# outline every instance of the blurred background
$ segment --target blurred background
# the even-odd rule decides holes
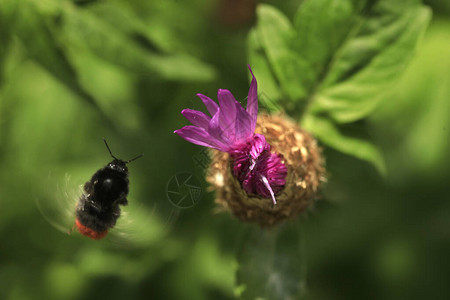
[[[218,87],[230,89],[238,100],[246,97],[249,84],[247,66],[247,35],[255,20],[256,0],[205,0],[125,1],[1,0],[0,8],[0,299],[233,299],[236,295],[237,252],[242,242],[241,235],[250,225],[241,223],[228,214],[215,212],[214,194],[208,191],[204,177],[205,169],[198,161],[202,156],[200,147],[188,143],[171,132],[187,124],[179,112],[184,108],[204,109],[195,94],[200,92],[215,98]],[[302,254],[307,299],[447,299],[450,292],[450,191],[450,5],[445,0],[424,1],[433,10],[433,17],[416,54],[391,95],[382,101],[375,113],[357,124],[368,132],[385,157],[388,175],[382,177],[372,165],[323,146],[330,178],[315,208],[302,218],[302,242],[306,251]],[[67,234],[73,225],[73,211],[82,185],[111,159],[102,141],[105,137],[114,154],[126,160],[144,152],[144,157],[130,164],[130,201],[114,230],[102,241],[93,241],[75,232]],[[177,206],[170,201],[171,179],[179,173],[192,174],[202,193],[193,205]],[[300,1],[265,1],[292,17]],[[288,240],[280,247],[291,247]]]

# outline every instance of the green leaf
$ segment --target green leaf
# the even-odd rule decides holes
[[[2,84],[4,77],[4,69],[9,48],[10,42],[10,31],[8,21],[8,16],[5,12],[1,10],[2,7],[0,6],[0,88]]]
[[[112,26],[122,34],[128,35],[142,44],[146,47],[151,48],[157,52],[158,50],[169,53],[174,53],[175,46],[177,42],[170,32],[167,28],[167,24],[162,24],[160,22],[154,26],[147,20],[142,19],[142,16],[137,16],[128,5],[130,3],[116,2],[98,2],[86,8],[86,11],[91,14]]]
[[[296,33],[292,25],[286,17],[280,12],[274,8],[268,5],[260,5],[257,10],[258,18],[258,23],[249,39],[250,48],[252,52],[260,56],[264,53],[271,71],[275,76],[280,86],[284,96],[293,101],[306,97],[306,91],[301,83],[299,74],[303,72],[307,66],[306,63],[292,47],[292,43],[296,36]],[[254,67],[257,75],[260,71],[258,67],[264,65],[259,65]],[[268,72],[263,70],[261,73]]]
[[[337,122],[341,123],[352,122],[367,116],[372,112],[380,100],[393,86],[414,53],[415,48],[430,19],[430,10],[412,1],[385,1],[372,2],[344,0],[306,0],[299,9],[295,19],[295,28],[281,12],[268,5],[260,5],[258,9],[258,23],[249,37],[250,60],[256,62],[255,73],[268,74],[272,73],[273,81],[265,78],[266,82],[278,82],[279,93],[272,93],[277,101],[282,101],[283,95],[291,101],[299,101],[303,103],[288,107],[302,110],[307,106],[307,113],[316,114],[327,114]],[[265,57],[267,64],[261,63]],[[271,85],[270,90],[275,90]]]
[[[271,71],[270,66],[265,58],[264,51],[260,42],[259,43],[257,32],[253,29],[249,34],[248,41],[249,63],[258,81],[258,101],[269,111],[278,111],[279,109],[277,103],[282,100],[282,95]],[[264,97],[259,96],[264,94]]]
[[[95,107],[97,107],[96,103],[93,97],[85,91],[78,81],[77,74],[60,45],[56,41],[45,20],[44,16],[40,15],[33,3],[24,2],[15,7],[14,13],[16,17],[14,25],[14,32],[19,38],[24,45],[29,56],[53,75],[77,95]]]
[[[211,67],[192,56],[184,53],[177,53],[171,54],[163,52],[161,49],[149,49],[138,43],[134,37],[127,32],[122,30],[118,30],[114,25],[109,22],[110,15],[118,12],[110,10],[103,20],[103,17],[70,5],[62,6],[59,12],[61,16],[61,24],[53,27],[60,42],[76,51],[76,49],[87,49],[99,57],[109,62],[120,66],[132,72],[146,76],[158,76],[168,80],[201,81],[205,81],[212,80],[215,76],[215,70]],[[142,25],[140,25],[136,22],[130,22],[128,28],[133,28],[138,32],[142,29]],[[149,37],[144,32],[143,37]]]
[[[260,90],[264,91],[267,83],[269,94],[275,103],[283,106],[293,116],[304,116],[308,125],[312,119],[317,121],[314,132],[327,145],[348,154],[373,162],[380,171],[384,169],[381,157],[374,146],[365,140],[356,139],[339,132],[339,124],[351,123],[369,116],[377,106],[379,102],[389,94],[414,54],[419,40],[422,36],[431,16],[430,10],[417,1],[392,0],[367,1],[345,0],[304,0],[295,17],[293,24],[278,10],[268,5],[260,5],[258,9],[258,23],[248,37],[250,60],[256,77],[261,76]],[[327,134],[326,129],[331,131]]]
[[[324,118],[308,115],[303,120],[302,127],[311,132],[326,145],[339,151],[369,162],[373,164],[381,174],[386,174],[386,168],[384,158],[376,146],[371,142],[367,140],[343,135],[339,130],[336,124],[331,121]]]
[[[327,114],[338,123],[352,122],[368,116],[375,108],[379,102],[394,86],[415,52],[416,46],[430,19],[430,12],[427,8],[415,5],[406,7],[401,10],[397,10],[395,4],[381,1],[365,14],[359,15],[359,21],[354,23],[349,30],[350,36],[345,39],[340,47],[331,55],[323,73],[323,79],[318,82],[315,92],[311,95],[309,113],[316,114]]]
[[[369,118],[374,124],[379,136],[386,140],[385,149],[389,152],[391,159],[390,164],[394,166],[390,175],[402,181],[409,180],[413,177],[418,177],[429,182],[442,179],[450,164],[450,126],[450,59],[450,20],[438,19],[433,21],[425,37],[423,44],[394,91],[393,98],[395,102],[385,98],[377,111]]]
[[[306,75],[304,70],[298,75],[304,78],[305,89],[308,89],[309,93],[314,93],[313,88],[321,81],[322,77],[326,70],[331,58],[337,52],[339,48],[352,32],[352,26],[358,26],[357,18],[358,8],[353,6],[350,0],[341,1],[325,0],[318,0],[316,1],[304,1],[300,7],[295,17],[294,25],[297,33],[297,37],[293,43],[296,50],[299,54],[307,63]],[[363,3],[363,0],[358,3]]]

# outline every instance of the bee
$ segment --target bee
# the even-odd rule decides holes
[[[103,140],[113,160],[104,167],[98,170],[92,177],[83,187],[84,191],[77,204],[75,225],[78,231],[83,235],[96,240],[101,239],[107,235],[109,229],[114,227],[121,213],[120,205],[128,205],[127,197],[129,190],[129,176],[127,164],[143,156],[143,153],[132,159],[126,161],[119,159],[113,155],[105,139]]]

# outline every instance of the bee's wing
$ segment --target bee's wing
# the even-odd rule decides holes
[[[74,182],[69,174],[65,174],[64,176],[56,176],[49,173],[43,185],[43,189],[39,194],[40,196],[35,198],[36,205],[43,218],[52,226],[56,229],[64,233],[70,233],[74,225],[75,217],[75,211],[78,199],[83,191],[82,186]]]
[[[115,227],[109,233],[111,242],[120,247],[133,248],[151,247],[156,244],[167,235],[174,222],[177,220],[180,210],[168,204],[166,199],[154,200],[152,204],[146,205],[131,197],[129,206],[121,207],[121,215],[117,222]]]

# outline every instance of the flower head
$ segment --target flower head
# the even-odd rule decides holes
[[[326,179],[321,152],[314,138],[286,116],[281,114],[272,116],[263,114],[258,116],[257,84],[256,79],[249,66],[252,78],[248,95],[247,109],[244,109],[228,90],[218,90],[218,104],[208,97],[198,93],[211,116],[196,110],[185,109],[181,112],[192,124],[174,132],[191,143],[211,148],[211,162],[207,178],[216,192],[216,202],[223,207],[230,210],[241,220],[256,222],[263,226],[271,226],[299,214],[309,207],[317,197],[319,184]]]
[[[199,111],[184,109],[181,113],[193,124],[174,131],[179,136],[192,143],[229,153],[232,159],[233,169],[233,174],[239,181],[247,193],[258,195],[264,198],[271,198],[276,205],[275,195],[284,188],[287,169],[282,160],[282,156],[271,152],[271,147],[262,134],[255,134],[258,113],[257,82],[249,66],[252,78],[248,95],[247,107],[246,111],[234,97],[230,91],[223,89],[218,89],[218,97],[219,105],[207,96],[200,94],[196,95],[202,100],[211,116]]]

